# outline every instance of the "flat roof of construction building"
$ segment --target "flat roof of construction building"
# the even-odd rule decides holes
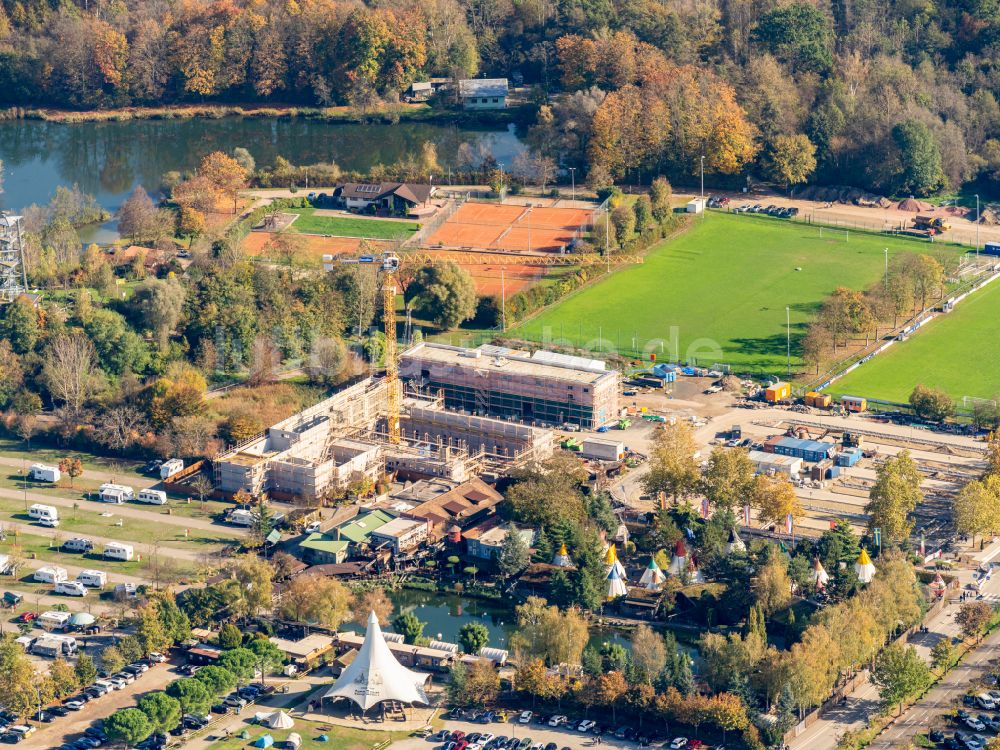
[[[779,454],[769,453],[761,451],[749,451],[749,459],[756,464],[765,464],[777,466],[780,465],[792,465],[803,462],[801,458]]]
[[[571,361],[575,359],[581,363],[587,361],[579,358],[553,359],[547,357],[537,358],[526,353],[510,350],[501,353],[481,348],[473,349],[427,342],[422,342],[403,353],[403,357],[460,367],[526,376],[593,384],[616,375],[614,371],[598,370],[594,366],[586,367]]]

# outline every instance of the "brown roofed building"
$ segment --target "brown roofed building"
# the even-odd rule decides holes
[[[396,214],[408,214],[414,209],[427,205],[435,191],[434,185],[408,183],[346,183],[337,187],[334,194],[348,210],[366,210],[373,206],[378,210]]]
[[[457,526],[463,529],[495,514],[497,506],[504,497],[478,477],[471,480],[403,512],[402,517],[427,521],[430,541],[438,541],[448,534],[452,526]]]

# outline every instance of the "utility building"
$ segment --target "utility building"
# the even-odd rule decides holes
[[[619,372],[607,369],[604,362],[542,351],[531,354],[502,347],[484,346],[474,349],[423,342],[402,353],[399,374],[410,390],[431,395],[441,395],[446,408],[469,414],[516,420],[526,424],[574,424],[586,428],[595,428],[608,423],[619,416]]]

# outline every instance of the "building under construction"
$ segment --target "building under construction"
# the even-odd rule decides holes
[[[597,428],[619,418],[620,403],[619,372],[606,368],[605,362],[538,350],[532,354],[503,347],[487,345],[474,349],[424,342],[401,354],[399,373],[408,390],[442,396],[445,407],[463,413],[511,419],[527,425],[556,425],[571,424],[586,428]]]
[[[213,461],[217,489],[230,495],[242,490],[256,496],[266,492],[278,498],[318,497],[365,476],[377,480],[387,473],[408,479],[439,477],[459,482],[484,473],[500,473],[510,466],[551,455],[554,443],[551,431],[491,418],[446,411],[440,398],[410,394],[404,396],[400,418],[400,442],[391,441],[386,430],[387,390],[385,379],[369,378],[345,389],[327,399],[275,425],[263,433],[223,452]]]
[[[23,260],[22,229],[22,217],[0,213],[0,304],[13,302],[18,296],[26,291],[27,285],[26,271]]]

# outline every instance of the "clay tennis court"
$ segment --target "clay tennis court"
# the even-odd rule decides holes
[[[506,265],[502,267],[497,267],[474,265],[461,265],[474,280],[477,293],[484,296],[489,295],[500,295],[502,289],[508,297],[533,285],[546,273],[547,269],[539,266],[515,265]]]
[[[560,252],[576,238],[581,237],[593,221],[593,210],[574,208],[536,207],[517,205],[467,202],[460,206],[425,242],[429,246],[468,248],[514,252]]]

